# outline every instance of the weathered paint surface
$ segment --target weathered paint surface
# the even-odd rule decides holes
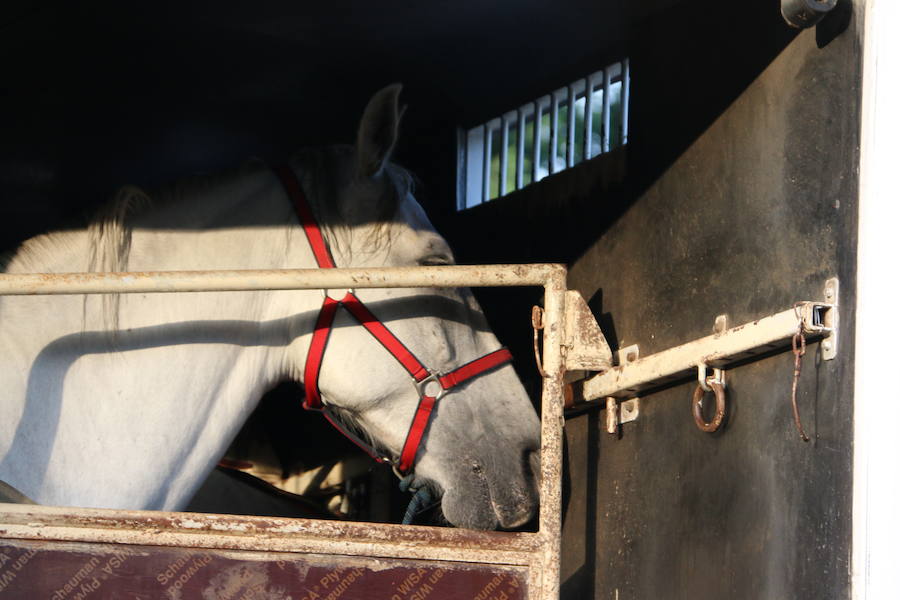
[[[42,598],[50,600],[118,599],[289,600],[360,600],[374,598],[397,600],[423,600],[430,598],[445,600],[516,600],[527,596],[527,571],[523,568],[494,566],[489,568],[462,563],[392,560],[306,554],[247,552],[101,544],[4,540],[0,545],[0,598]]]

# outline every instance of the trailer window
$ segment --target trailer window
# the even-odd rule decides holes
[[[627,143],[628,131],[629,64],[627,59],[611,65],[513,110],[470,129],[460,129],[458,144],[458,176],[457,209],[463,210],[503,196],[588,159]]]

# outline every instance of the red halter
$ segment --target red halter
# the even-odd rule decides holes
[[[401,473],[406,473],[412,468],[419,446],[430,421],[430,416],[437,401],[453,388],[512,360],[511,353],[503,347],[463,365],[446,374],[435,373],[426,367],[364,305],[352,291],[348,291],[342,300],[336,300],[326,295],[316,323],[304,370],[305,398],[303,404],[304,409],[321,411],[329,422],[377,461],[390,463]],[[323,404],[318,386],[318,378],[327,343],[337,310],[343,306],[362,326],[366,328],[409,373],[418,391],[420,399],[399,458],[395,460],[378,454],[372,447],[342,425],[331,409]],[[297,178],[289,166],[276,167],[276,172],[292,201],[315,257],[319,268],[336,268],[331,255]]]

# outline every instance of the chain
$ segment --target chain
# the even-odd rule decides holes
[[[797,389],[802,366],[801,360],[806,351],[806,341],[803,332],[803,325],[801,321],[798,327],[798,332],[792,337],[792,351],[795,356],[793,378],[791,392],[791,400],[795,425],[803,442],[808,442],[810,439],[805,432],[801,422],[797,401]]]
[[[546,378],[547,375],[543,368],[539,346],[539,331],[543,330],[544,326],[543,321],[543,309],[538,306],[533,306],[532,311],[533,342],[534,354],[537,370],[542,378]]]

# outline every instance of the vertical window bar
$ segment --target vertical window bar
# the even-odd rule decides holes
[[[555,92],[551,94],[550,117],[550,135],[548,163],[548,171],[551,175],[556,172],[556,162],[558,143],[558,119],[559,103],[557,94]]]
[[[622,145],[626,144],[628,139],[628,125],[630,86],[630,72],[629,59],[625,59],[622,64],[622,97],[621,102],[622,118]]]
[[[467,133],[464,129],[458,127],[457,132],[457,210],[464,210],[466,206],[467,176],[467,172],[466,165],[468,156],[467,147],[468,146]]]
[[[490,198],[490,184],[491,180],[490,173],[492,148],[491,139],[491,131],[489,123],[485,123],[483,137],[484,135],[483,173],[482,202],[487,202]]]
[[[526,117],[524,109],[520,108],[517,112],[517,134],[516,143],[517,141],[516,173],[515,184],[517,190],[523,188],[525,147],[525,123]]]
[[[466,145],[465,200],[465,207],[469,208],[480,204],[483,193],[483,173],[484,129],[482,125],[466,131]]]
[[[533,153],[533,174],[532,181],[535,182],[539,181],[540,159],[541,133],[541,100],[534,101],[534,112]]]
[[[610,151],[610,77],[609,68],[603,70],[603,90],[602,111],[601,116],[602,120],[601,131],[601,152],[604,153]]]
[[[508,153],[509,133],[509,122],[507,116],[503,115],[501,119],[501,142],[499,175],[500,179],[498,189],[498,196],[503,197],[507,192]]]
[[[585,99],[584,122],[584,153],[583,151],[584,160],[591,159],[592,143],[592,110],[593,88],[593,76],[588,76],[585,80]]]
[[[575,125],[576,121],[575,108],[575,89],[573,85],[568,86],[567,134],[566,157],[566,167],[572,167],[574,163],[575,133]]]

